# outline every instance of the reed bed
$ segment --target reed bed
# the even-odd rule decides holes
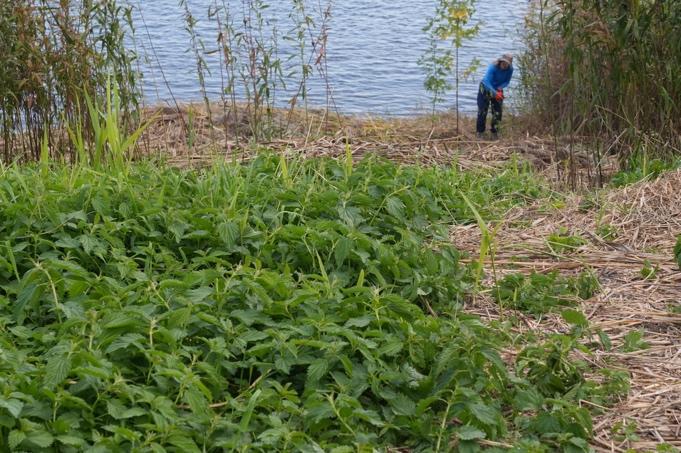
[[[647,156],[667,157],[680,152],[681,134],[681,78],[681,49],[678,38],[681,27],[681,4],[677,2],[622,2],[615,0],[538,0],[533,6],[526,28],[526,52],[519,58],[527,112],[535,117],[538,125],[554,134],[589,135],[594,150],[593,161],[596,166],[605,153],[618,155],[624,167],[636,166]]]
[[[2,158],[5,162],[39,160],[43,144],[53,157],[75,160],[76,150],[65,132],[68,127],[89,130],[87,98],[104,98],[107,84],[116,84],[123,114],[121,119],[125,127],[132,125],[140,98],[134,66],[136,55],[124,46],[124,38],[133,31],[129,7],[115,0],[100,2],[89,0],[81,1],[17,0],[0,2],[0,33],[3,37],[0,47],[3,62],[0,68],[0,130]]]

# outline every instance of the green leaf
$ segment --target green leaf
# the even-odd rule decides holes
[[[241,432],[248,432],[251,418],[253,414],[255,408],[258,402],[258,400],[262,392],[259,388],[253,394],[250,399],[242,417],[239,427]]]
[[[329,370],[329,361],[323,358],[320,358],[315,360],[309,365],[307,373],[309,381],[315,382],[319,381]]]
[[[71,359],[69,355],[61,355],[56,355],[50,358],[47,363],[45,369],[45,375],[44,386],[49,389],[53,389],[64,381],[69,374],[71,367]]]
[[[227,249],[230,250],[235,246],[240,235],[240,231],[239,227],[236,223],[232,221],[227,221],[229,222],[224,222],[218,225],[217,230],[219,236],[222,241]]]
[[[13,450],[17,448],[26,438],[27,437],[25,433],[21,431],[17,430],[12,430],[9,434],[8,439],[8,443],[11,449]]]
[[[256,322],[263,320],[263,314],[255,310],[234,310],[230,312],[230,316],[238,319],[247,326],[250,326]]]
[[[6,409],[15,419],[19,418],[19,417],[24,406],[23,402],[17,399],[5,399],[0,396],[0,407]]]
[[[341,237],[338,241],[335,246],[334,255],[335,261],[337,266],[341,266],[345,261],[348,257],[352,248],[352,242],[349,238]]]
[[[39,447],[44,448],[48,448],[54,441],[54,437],[48,432],[44,430],[37,430],[26,433],[26,441],[31,443]]]
[[[398,198],[394,196],[390,196],[386,201],[386,209],[392,216],[396,217],[400,220],[404,218],[404,214],[405,206],[403,202]]]
[[[588,327],[588,321],[586,317],[582,312],[575,310],[568,309],[561,312],[561,315],[566,322],[572,325],[582,327]]]
[[[464,425],[456,429],[456,433],[459,439],[464,440],[486,439],[486,433],[472,426],[468,425]]]
[[[404,346],[403,342],[397,340],[393,340],[385,344],[378,349],[378,354],[384,356],[392,357],[398,354],[402,350]]]
[[[65,445],[77,447],[82,447],[87,443],[84,439],[71,435],[60,435],[55,439]]]
[[[350,319],[346,322],[344,326],[348,328],[355,327],[359,328],[363,328],[369,325],[375,318],[375,315],[369,314],[364,316]]]
[[[79,236],[78,241],[79,239],[81,246],[82,244],[83,249],[89,256],[93,251],[102,249],[102,244],[97,238],[87,234]]]
[[[209,408],[209,404],[204,395],[196,388],[193,387],[188,389],[185,393],[184,398],[187,403],[192,411],[196,416],[208,416],[210,411]]]
[[[147,411],[139,407],[127,408],[117,399],[112,399],[107,402],[107,411],[113,418],[117,420],[121,420],[147,415],[148,413]]]
[[[118,337],[107,347],[106,352],[108,355],[120,349],[125,349],[131,345],[135,344],[139,344],[146,339],[141,335],[136,333],[129,333]]]
[[[34,304],[39,300],[42,295],[44,290],[42,286],[34,283],[31,283],[22,289],[19,293],[16,301],[14,305],[13,314],[15,320],[19,325],[23,324],[25,317],[25,308]]]
[[[542,407],[544,400],[541,394],[537,390],[533,388],[528,389],[524,390],[519,390],[514,399],[514,406],[516,410],[521,411],[539,411]]]
[[[681,236],[680,234],[677,238],[676,243],[673,250],[675,259],[680,270],[681,268]]]
[[[340,447],[336,447],[330,450],[330,453],[351,453],[355,452],[355,449],[351,447],[346,446],[342,446]]]
[[[391,398],[389,401],[394,413],[398,415],[411,416],[415,414],[416,410],[416,403],[411,399],[402,393],[398,393],[395,397]]]
[[[196,444],[193,439],[183,434],[175,433],[168,436],[168,443],[176,447],[184,453],[201,453],[201,451]]]
[[[609,336],[604,331],[600,330],[599,329],[598,335],[601,343],[605,351],[609,351],[608,352],[612,350],[612,342]]]
[[[211,296],[214,292],[213,288],[209,287],[201,287],[187,291],[186,295],[189,300],[194,303],[198,303]]]
[[[475,403],[468,406],[471,413],[474,417],[482,423],[488,426],[495,426],[498,422],[498,411],[492,407],[481,403]]]

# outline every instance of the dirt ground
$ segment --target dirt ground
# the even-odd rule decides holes
[[[513,158],[527,162],[550,180],[555,189],[565,195],[565,202],[548,210],[545,204],[517,207],[506,215],[496,234],[495,261],[498,277],[509,272],[558,270],[567,274],[589,269],[596,273],[601,284],[601,291],[581,306],[593,329],[605,332],[613,342],[611,351],[598,351],[582,358],[596,366],[626,370],[631,374],[630,391],[615,407],[605,409],[594,421],[595,435],[592,446],[598,452],[651,451],[663,442],[681,449],[681,274],[672,253],[676,236],[681,234],[681,171],[664,174],[658,180],[641,182],[622,189],[595,190],[617,167],[613,159],[603,159],[600,169],[593,167],[588,151],[574,138],[553,138],[544,134],[530,135],[520,119],[508,118],[502,138],[497,141],[475,139],[473,118],[462,118],[457,133],[455,116],[445,114],[434,118],[389,119],[315,116],[290,118],[282,114],[276,121],[292,130],[282,139],[260,142],[260,146],[299,156],[345,156],[348,151],[357,160],[367,153],[375,153],[403,163],[458,165],[462,169],[498,167]],[[241,128],[245,137],[247,124],[230,124],[217,110],[209,116],[198,107],[192,114],[165,109],[155,111],[157,120],[140,142],[148,154],[161,156],[171,164],[179,166],[200,166],[219,158],[241,161],[251,159],[257,148],[235,138]],[[451,228],[452,243],[476,256],[480,246],[480,231],[476,225],[462,225]],[[547,245],[547,236],[561,229],[586,239],[586,243],[569,252],[555,253]],[[548,316],[538,320],[517,313],[524,323],[518,328],[546,332],[566,331],[567,327],[559,317]],[[498,319],[497,304],[482,297],[469,309],[484,319]],[[631,352],[620,352],[627,334],[638,330],[649,347]],[[640,272],[645,266],[655,271],[646,279]],[[565,163],[568,155],[573,157],[574,167]],[[613,233],[606,240],[600,229]],[[624,427],[628,427],[629,435],[623,436]]]

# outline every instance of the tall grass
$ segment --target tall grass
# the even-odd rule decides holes
[[[308,97],[310,89],[308,82],[315,70],[326,82],[326,111],[330,108],[332,102],[331,91],[326,74],[326,49],[332,2],[317,0],[290,0],[289,22],[281,24],[269,14],[270,4],[262,0],[249,0],[239,1],[215,0],[210,9],[208,18],[217,24],[217,40],[221,62],[222,99],[225,112],[224,121],[225,131],[238,140],[242,137],[257,140],[267,140],[286,133],[291,123],[282,124],[277,122],[273,111],[276,106],[290,105],[291,110],[302,107],[306,118],[309,111]]]
[[[593,138],[604,146],[595,148],[617,153],[624,163],[630,162],[630,157],[642,152],[660,154],[681,151],[681,42],[678,38],[681,31],[681,2],[647,1],[623,2],[615,0],[540,0],[529,18],[526,37],[527,51],[520,58],[528,111],[555,128],[556,133],[577,134]],[[594,156],[599,161],[601,151]]]
[[[124,6],[115,0],[100,2],[92,0],[75,1],[65,0],[58,2],[47,0],[18,0],[0,2],[0,54],[3,60],[0,66],[0,145],[3,161],[38,160],[45,148],[43,137],[47,135],[48,150],[66,159],[74,159],[76,151],[64,131],[64,125],[75,120],[88,120],[80,115],[87,110],[85,97],[104,93],[108,78],[112,75],[118,88],[125,124],[129,122],[140,99],[134,67],[135,55],[124,46],[125,35],[133,31],[130,7]]]

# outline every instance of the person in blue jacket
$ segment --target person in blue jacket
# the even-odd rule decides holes
[[[507,87],[512,77],[513,71],[513,56],[510,54],[504,54],[488,67],[487,71],[480,85],[477,98],[478,112],[476,129],[478,138],[483,138],[486,127],[486,121],[489,108],[491,103],[492,111],[491,130],[493,139],[498,138],[498,126],[501,121],[504,96],[503,89]]]

